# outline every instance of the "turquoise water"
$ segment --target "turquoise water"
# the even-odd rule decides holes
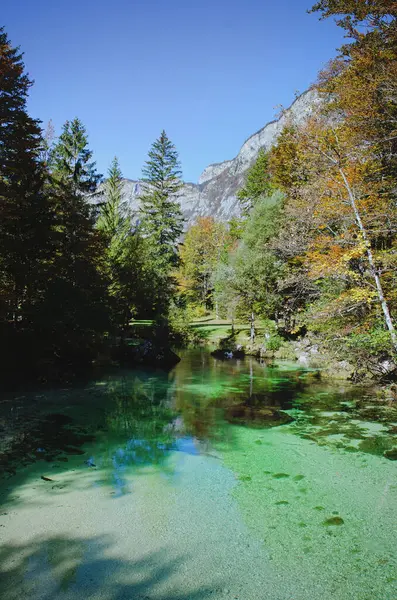
[[[397,482],[396,474],[397,410],[393,404],[378,399],[374,390],[342,384],[325,384],[312,373],[287,364],[269,367],[254,361],[217,361],[204,351],[189,351],[171,373],[145,370],[117,373],[75,388],[5,395],[0,402],[1,451],[0,463],[3,473],[0,490],[0,596],[8,600],[93,599],[116,600],[143,599],[318,600],[393,600],[397,599],[396,538]]]

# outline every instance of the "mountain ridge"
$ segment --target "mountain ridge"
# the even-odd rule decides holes
[[[283,111],[279,118],[273,120],[247,138],[234,158],[208,165],[201,174],[197,183],[186,182],[176,196],[181,205],[186,227],[191,225],[199,216],[211,216],[222,221],[226,221],[233,217],[240,215],[240,209],[239,202],[236,196],[237,191],[244,183],[246,173],[257,157],[259,150],[263,147],[267,152],[275,143],[278,136],[289,119],[298,123],[305,119],[319,101],[318,95],[312,90],[308,90],[296,98],[289,108]],[[132,212],[136,214],[139,209],[139,196],[141,192],[140,182],[136,180],[123,179],[123,198],[128,204]],[[103,184],[95,194],[93,200],[100,203],[103,198]]]

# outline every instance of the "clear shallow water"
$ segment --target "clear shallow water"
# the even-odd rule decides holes
[[[4,476],[0,487],[0,596],[9,599],[176,599],[218,599],[325,600],[395,600],[397,596],[396,538],[397,480],[393,449],[396,445],[397,411],[369,391],[344,385],[326,385],[309,373],[287,365],[271,369],[252,361],[218,362],[203,351],[186,352],[181,363],[169,374],[152,371],[136,371],[110,376],[80,388],[5,396],[0,403]],[[287,412],[295,421],[275,428],[230,424],[230,406],[249,405],[250,416],[265,406]]]

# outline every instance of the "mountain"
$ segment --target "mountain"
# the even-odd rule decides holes
[[[237,190],[243,185],[246,173],[257,157],[259,150],[263,147],[267,152],[275,143],[278,136],[287,122],[291,120],[298,123],[305,119],[319,100],[315,92],[307,91],[297,98],[291,106],[283,112],[281,117],[267,124],[260,130],[252,135],[245,141],[236,157],[230,160],[209,165],[203,172],[197,184],[185,183],[178,196],[187,226],[191,225],[198,216],[212,216],[217,219],[225,221],[239,214],[239,205],[236,195]],[[137,212],[139,204],[140,182],[124,179],[124,198],[129,204],[133,212]],[[95,202],[101,202],[102,192],[100,187],[95,196]]]

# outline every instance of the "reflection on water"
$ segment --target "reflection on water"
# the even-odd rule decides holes
[[[243,361],[218,361],[204,351],[187,351],[175,369],[168,373],[154,370],[136,370],[110,375],[83,387],[0,398],[0,462],[6,480],[0,488],[4,511],[0,515],[0,526],[9,539],[0,552],[5,576],[0,578],[7,600],[91,597],[95,599],[149,598],[165,600],[220,598],[299,600],[331,598],[338,600],[395,600],[394,534],[396,488],[392,460],[396,459],[397,408],[378,399],[372,390],[343,383],[324,383],[313,372],[291,365],[268,366],[251,359]],[[180,575],[176,590],[192,582],[190,592],[172,593],[154,591]],[[62,530],[70,518],[75,531]],[[220,572],[228,583],[214,583]],[[24,541],[30,530],[33,537]]]
[[[383,455],[390,459],[396,459],[397,408],[384,401],[379,401],[371,391],[346,384],[324,384],[316,378],[316,374],[293,365],[267,366],[253,359],[229,361],[217,361],[208,352],[198,350],[185,352],[183,359],[173,371],[134,371],[110,376],[83,389],[73,389],[5,398],[1,404],[0,425],[3,429],[1,465],[6,474],[12,475],[19,466],[38,460],[49,462],[68,462],[73,455],[83,455],[86,467],[101,470],[100,483],[112,483],[120,494],[129,491],[124,472],[130,468],[141,469],[152,464],[167,471],[167,456],[175,450],[187,453],[213,453],[213,447],[220,443],[224,449],[234,444],[233,427],[229,425],[230,415],[244,409],[244,423],[250,425],[249,418],[256,419],[258,414],[266,414],[259,427],[291,421],[291,431],[320,445],[328,445],[346,451]],[[287,417],[273,422],[265,416],[270,414]],[[94,441],[90,455],[85,454],[86,445]]]

